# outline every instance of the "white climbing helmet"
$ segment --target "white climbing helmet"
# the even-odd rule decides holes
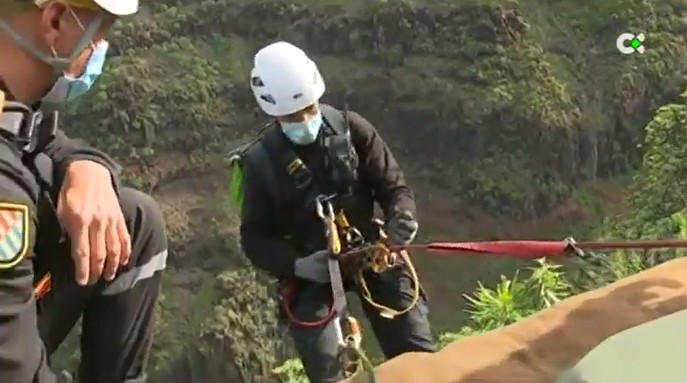
[[[104,10],[116,16],[127,16],[132,15],[138,12],[139,6],[139,0],[92,0]]]
[[[283,116],[291,114],[312,105],[321,98],[325,90],[325,85],[321,75],[316,65],[306,54],[303,50],[289,43],[281,41],[269,45],[261,49],[254,57],[254,67],[251,73],[251,88],[260,107],[266,114],[273,116]]]
[[[139,8],[139,0],[93,0],[91,1],[104,10],[116,16],[128,16],[137,13]],[[50,0],[33,0],[34,4],[41,7],[52,1]],[[88,2],[82,0],[76,1],[67,0],[67,4],[80,5]]]

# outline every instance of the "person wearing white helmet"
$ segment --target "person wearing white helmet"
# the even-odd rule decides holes
[[[280,280],[283,286],[282,307],[291,320],[291,332],[310,381],[314,383],[341,381],[345,376],[339,357],[339,347],[335,319],[327,321],[332,295],[328,265],[329,254],[321,220],[316,211],[316,201],[321,195],[331,196],[334,207],[345,212],[349,222],[369,240],[378,239],[379,227],[372,223],[375,201],[384,213],[389,240],[395,245],[408,245],[415,239],[418,228],[414,195],[391,151],[371,124],[358,113],[340,110],[319,102],[325,91],[325,83],[314,61],[301,49],[287,42],[276,42],[261,49],[255,56],[251,79],[251,87],[260,109],[276,119],[261,139],[247,149],[243,156],[243,197],[240,232],[243,249],[252,263]],[[429,322],[426,297],[422,293],[416,306],[405,314],[387,320],[365,300],[363,306],[386,357],[391,358],[406,352],[434,352]],[[391,307],[402,308],[410,306],[414,285],[406,266],[378,275],[369,275],[368,284],[376,299]],[[306,324],[295,318],[310,322],[324,321],[321,326]]]
[[[132,189],[118,186],[119,166],[105,154],[65,135],[58,127],[59,110],[88,92],[102,71],[108,47],[104,35],[118,17],[136,14],[139,0],[2,0],[0,4],[0,174],[0,383],[55,383],[57,378],[48,365],[49,358],[82,316],[81,357],[78,381],[82,383],[125,383],[146,382],[145,370],[153,334],[153,314],[167,253],[167,240],[159,207],[151,197]],[[70,379],[69,374],[62,374],[61,379]]]

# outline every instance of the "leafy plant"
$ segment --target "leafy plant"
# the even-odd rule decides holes
[[[488,288],[480,283],[475,291],[471,296],[465,295],[469,307],[470,321],[468,326],[481,332],[496,329],[518,321],[540,310],[550,307],[559,301],[571,295],[572,288],[566,279],[561,265],[554,265],[543,259],[538,259],[535,267],[529,268],[530,276],[525,279],[520,279],[519,272],[509,279],[501,275],[501,281],[493,288]]]
[[[304,367],[301,360],[297,358],[290,358],[292,359],[287,359],[284,363],[277,367],[272,370],[272,373],[278,378],[281,383],[308,383],[309,381],[306,376]]]
[[[214,307],[214,315],[207,319],[203,325],[200,336],[210,341],[211,349],[207,351],[215,360],[234,365],[243,382],[254,382],[256,378],[269,376],[282,348],[282,343],[276,315],[276,304],[265,285],[259,282],[256,271],[252,268],[245,268],[240,270],[224,272],[217,277],[219,302]]]

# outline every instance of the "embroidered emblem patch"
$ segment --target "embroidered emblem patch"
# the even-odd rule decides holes
[[[0,202],[0,269],[8,269],[14,266],[22,260],[26,254],[29,246],[29,211],[28,206],[19,204]]]

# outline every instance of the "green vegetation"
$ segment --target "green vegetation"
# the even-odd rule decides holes
[[[319,63],[328,86],[326,102],[355,109],[375,124],[398,156],[418,194],[424,238],[561,237],[571,232],[606,237],[661,237],[685,235],[687,215],[682,197],[687,169],[686,96],[678,97],[687,83],[685,2],[681,0],[473,1],[205,0],[163,0],[148,4],[139,17],[119,24],[112,37],[112,56],[96,90],[73,111],[65,125],[68,131],[110,152],[126,167],[125,181],[153,194],[164,209],[170,235],[172,259],[159,308],[158,333],[150,367],[152,382],[265,381],[279,364],[294,355],[274,317],[273,286],[245,265],[237,244],[237,216],[228,203],[229,168],[224,155],[250,138],[265,121],[258,112],[247,83],[254,51],[281,38],[305,47]],[[569,271],[543,264],[512,279],[499,279],[501,274],[511,275],[523,263],[476,258],[436,259],[422,255],[415,256],[432,302],[432,321],[441,341],[478,332],[513,322],[573,293],[604,284],[676,255],[618,253]],[[615,52],[615,37],[624,32],[647,32],[646,54],[623,56]],[[54,361],[59,366],[72,369],[77,358],[72,338]],[[279,370],[285,381],[298,382],[298,362],[290,361]],[[472,292],[478,281],[484,282],[470,299],[467,314],[460,296]],[[631,179],[626,203],[621,203],[626,178]]]

